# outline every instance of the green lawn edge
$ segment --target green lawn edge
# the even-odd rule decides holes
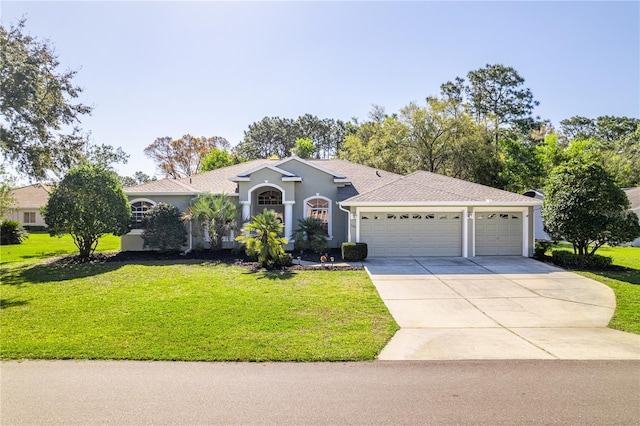
[[[640,247],[612,247],[604,246],[597,250],[597,254],[611,257],[613,265],[628,269],[625,271],[590,271],[578,270],[572,271],[608,286],[613,290],[616,300],[616,309],[608,327],[617,330],[636,334],[640,334]],[[558,249],[572,252],[572,245],[564,242],[553,246],[550,250]]]
[[[42,236],[31,240],[31,255],[28,247],[2,246],[0,313],[0,359],[85,359],[118,360],[294,362],[373,361],[399,328],[391,316],[365,271],[325,271],[253,272],[243,268],[204,261],[115,262],[67,265],[51,262],[50,255],[62,255],[60,246],[68,241]]]

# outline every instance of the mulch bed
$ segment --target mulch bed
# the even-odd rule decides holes
[[[151,251],[133,252],[99,253],[87,258],[80,258],[77,254],[55,259],[50,262],[59,265],[72,265],[90,263],[128,262],[133,263],[151,261],[164,261],[169,262],[173,261],[200,260],[236,266],[253,271],[267,270],[258,263],[249,258],[243,251],[231,250],[222,250],[214,252],[209,250],[194,250],[185,255],[180,253],[160,253]],[[325,268],[320,265],[320,254],[293,252],[293,265],[288,267],[275,267],[269,269],[277,271],[283,270],[287,271],[306,270],[362,270],[363,266],[333,265],[328,261]],[[326,253],[328,259],[333,257],[336,263],[342,262],[340,249],[333,249]],[[298,265],[298,257],[303,261],[314,262],[318,265]]]

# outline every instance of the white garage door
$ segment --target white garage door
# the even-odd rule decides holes
[[[476,256],[507,255],[522,255],[522,238],[523,228],[522,213],[504,212],[477,212],[475,215],[475,252]]]
[[[462,250],[462,212],[432,212],[428,212],[360,213],[360,241],[368,244],[368,251],[370,257],[391,256],[461,256]]]

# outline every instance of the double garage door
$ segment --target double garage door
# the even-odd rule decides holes
[[[360,241],[368,243],[369,255],[373,257],[386,256],[462,256],[462,212],[408,212],[381,213],[360,213]]]
[[[392,256],[462,256],[463,213],[459,212],[403,212],[364,212],[360,214],[360,241],[368,244],[369,255],[373,257]],[[522,213],[492,212],[476,213],[475,232],[475,252],[476,256],[493,255],[522,255]]]

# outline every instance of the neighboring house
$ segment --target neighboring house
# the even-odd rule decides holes
[[[623,189],[625,192],[630,202],[631,206],[631,210],[637,214],[640,219],[640,187],[633,188],[627,188]],[[635,247],[640,247],[640,237],[631,242],[631,245]]]
[[[5,216],[6,219],[14,220],[19,222],[24,226],[46,226],[39,210],[47,204],[52,187],[46,184],[34,184],[12,190],[10,194],[14,201],[12,207]]]
[[[280,160],[256,160],[180,179],[164,179],[125,189],[133,210],[133,230],[121,239],[122,250],[143,250],[140,225],[143,215],[150,206],[160,202],[170,203],[184,211],[198,194],[206,192],[227,194],[235,199],[238,207],[238,223],[247,223],[251,217],[267,209],[274,209],[283,222],[285,236],[289,239],[300,218],[317,217],[326,223],[330,247],[338,247],[345,241],[368,243],[370,257],[389,256],[455,256],[510,255],[529,256],[533,255],[534,239],[533,208],[541,203],[536,199],[457,179],[423,171],[404,176],[341,160],[305,160],[294,156]],[[185,250],[207,247],[202,225],[192,222],[188,225],[189,237]],[[226,237],[225,247],[232,247],[234,233]],[[291,242],[285,248],[294,248]]]
[[[542,205],[536,205],[533,209],[535,236],[535,240],[542,240],[551,241],[551,237],[544,231],[544,225],[542,217]],[[529,197],[534,198],[541,201],[545,198],[542,190],[531,189],[522,195]]]

